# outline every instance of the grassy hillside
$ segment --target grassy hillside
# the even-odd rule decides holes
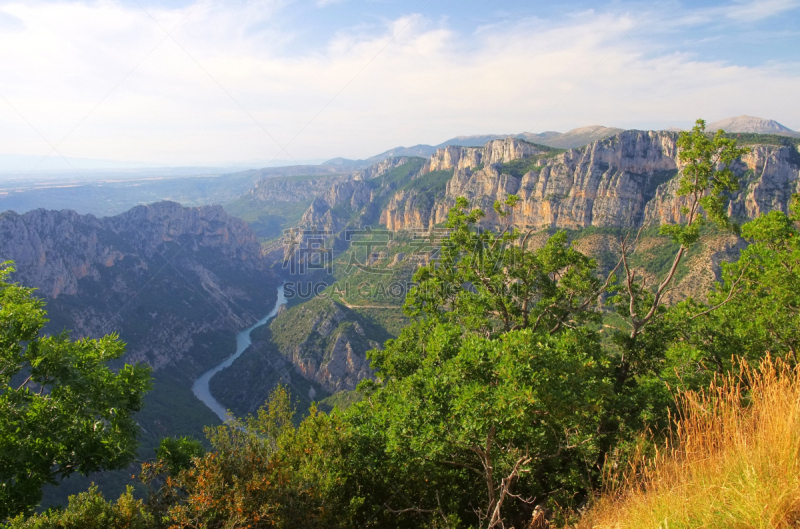
[[[599,528],[630,529],[661,528],[796,528],[800,522],[800,369],[767,359],[757,368],[745,366],[740,374],[729,376],[702,392],[683,394],[678,399],[681,415],[672,433],[672,440],[652,458],[645,458],[632,469],[623,485],[602,497],[576,527],[580,529]]]

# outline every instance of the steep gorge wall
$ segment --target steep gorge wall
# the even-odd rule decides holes
[[[677,222],[684,200],[675,196],[679,166],[677,158],[677,134],[669,132],[627,131],[578,149],[573,149],[553,157],[540,157],[534,168],[518,178],[501,172],[495,162],[485,163],[483,169],[475,169],[481,162],[477,149],[453,147],[442,149],[432,158],[430,168],[455,170],[454,175],[447,185],[445,196],[431,206],[407,194],[394,196],[382,213],[381,220],[391,229],[426,229],[445,220],[457,197],[463,196],[469,199],[473,207],[479,207],[487,212],[486,223],[498,222],[491,206],[495,200],[502,200],[510,194],[517,194],[522,201],[508,220],[521,229],[607,227],[638,227],[647,222]],[[731,197],[730,212],[736,218],[751,218],[774,209],[785,209],[791,194],[797,192],[800,172],[797,161],[798,153],[787,146],[757,145],[733,167],[740,180],[740,190]],[[501,151],[505,155],[493,157],[503,163],[526,156],[512,149]]]
[[[127,361],[145,361],[157,370],[186,358],[200,370],[209,358],[191,358],[200,337],[215,333],[233,333],[257,320],[270,306],[276,280],[272,276],[255,235],[246,223],[225,213],[220,206],[185,208],[172,201],[134,208],[118,216],[99,219],[91,215],[80,215],[72,211],[35,210],[22,215],[11,212],[0,214],[0,261],[13,260],[17,271],[12,278],[25,286],[38,288],[37,295],[45,298],[53,332],[70,328],[74,337],[102,335],[119,331],[128,345]],[[209,351],[208,355],[225,354],[225,350]]]

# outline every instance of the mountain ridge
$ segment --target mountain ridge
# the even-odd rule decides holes
[[[721,129],[730,133],[745,133],[772,134],[786,136],[796,138],[800,138],[800,133],[792,130],[774,120],[744,115],[740,116],[727,118],[711,123],[707,126],[707,131],[715,131]]]
[[[514,138],[557,148],[570,148],[582,146],[592,141],[606,137],[623,130],[618,128],[595,125],[577,128],[564,133],[553,131],[546,131],[542,133],[531,133],[471,135],[456,136],[437,145],[429,145],[421,144],[410,147],[397,147],[383,152],[377,155],[361,160],[353,160],[341,158],[336,158],[326,161],[321,165],[367,167],[391,157],[408,156],[428,157],[435,153],[438,149],[449,146],[459,146],[468,147],[481,146],[490,141],[498,139]]]

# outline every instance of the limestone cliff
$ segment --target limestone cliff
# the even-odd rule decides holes
[[[573,149],[554,156],[534,152],[529,154],[513,149],[492,149],[496,162],[480,159],[476,148],[444,148],[430,159],[430,167],[438,169],[453,168],[454,172],[443,198],[420,210],[407,196],[396,196],[388,203],[381,216],[382,221],[393,229],[428,228],[445,220],[457,197],[466,196],[474,207],[480,207],[487,212],[486,222],[490,224],[497,221],[491,207],[495,200],[503,200],[508,194],[517,194],[522,201],[510,218],[512,224],[523,229],[534,228],[637,227],[646,222],[676,222],[683,201],[675,197],[676,182],[673,178],[678,172],[676,133],[662,132],[627,131],[578,149]],[[773,209],[784,209],[791,194],[798,191],[799,164],[796,146],[757,145],[733,167],[740,180],[741,189],[731,197],[730,212],[734,217],[746,219]],[[504,165],[513,160],[530,161],[523,175],[512,176]]]
[[[372,373],[365,355],[368,350],[380,346],[378,342],[368,339],[359,317],[345,307],[330,300],[320,298],[289,310],[271,324],[272,333],[283,355],[291,361],[297,372],[305,378],[316,382],[329,393],[354,389],[360,380],[371,377]],[[297,340],[296,335],[301,328],[302,339]]]
[[[432,171],[454,169],[458,170],[469,169],[482,165],[489,165],[499,163],[505,163],[518,159],[541,154],[548,151],[540,146],[513,138],[508,138],[490,141],[482,147],[469,147],[447,146],[439,149],[431,156],[427,170]]]
[[[384,205],[394,194],[400,191],[422,173],[429,170],[429,162],[422,158],[410,157],[399,157],[385,160],[330,187],[326,193],[315,198],[301,219],[301,226],[308,228],[313,228],[335,232],[340,232],[347,224],[364,225],[378,222]]]

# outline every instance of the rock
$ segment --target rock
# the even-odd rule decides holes
[[[487,165],[498,163],[505,163],[517,159],[544,153],[545,151],[533,144],[513,138],[506,138],[490,141],[482,147],[468,147],[448,146],[440,149],[430,158],[428,170],[433,171],[452,169],[471,169],[482,164]]]
[[[380,221],[392,230],[425,229],[445,221],[458,196],[469,198],[472,207],[479,207],[487,213],[483,223],[490,225],[500,223],[492,208],[495,200],[504,200],[510,193],[520,196],[520,204],[507,220],[520,229],[578,229],[588,227],[638,228],[644,223],[678,222],[685,200],[675,197],[679,165],[677,158],[677,133],[661,132],[627,131],[578,149],[573,149],[552,158],[540,158],[535,168],[519,178],[500,173],[496,167],[489,165],[474,171],[466,167],[478,159],[477,149],[473,153],[442,149],[431,159],[431,167],[455,167],[454,175],[447,185],[445,196],[431,205],[430,201],[418,200],[401,193],[395,194],[381,213]],[[773,209],[786,210],[789,197],[798,191],[798,153],[788,146],[757,145],[733,167],[739,177],[741,190],[732,196],[729,211],[734,218],[749,219]],[[515,156],[513,149],[491,149],[495,157],[501,152]]]
[[[45,330],[52,332],[70,329],[74,338],[119,332],[128,345],[126,360],[146,362],[157,370],[186,358],[199,370],[208,360],[191,358],[190,351],[208,346],[196,336],[218,332],[233,333],[257,321],[274,296],[273,278],[255,235],[244,221],[227,215],[220,206],[185,208],[174,202],[161,202],[147,206],[139,206],[119,215],[102,219],[69,211],[34,210],[22,215],[11,212],[0,213],[0,261],[13,260],[17,271],[12,278],[25,286],[37,288],[37,295],[45,297],[51,322]],[[215,351],[210,354],[224,355],[225,351]]]

